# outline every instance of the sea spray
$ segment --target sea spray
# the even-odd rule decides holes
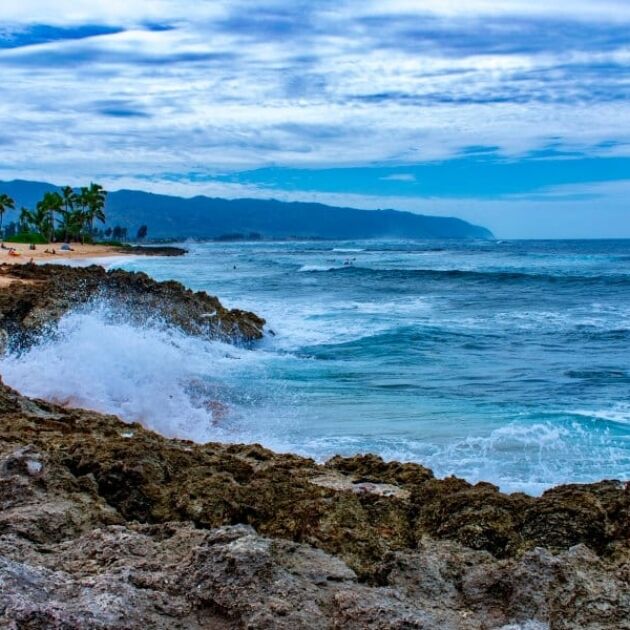
[[[321,370],[330,370],[331,361],[275,351],[272,339],[260,349],[249,350],[217,341],[190,336],[156,318],[148,318],[144,325],[129,320],[119,306],[102,299],[66,315],[60,322],[29,349],[0,358],[0,371],[6,383],[29,396],[117,415],[127,421],[136,421],[166,436],[200,441],[257,442],[281,452],[292,451],[322,461],[336,454],[351,455],[361,452],[376,452],[388,460],[420,462],[432,468],[438,476],[459,475],[472,482],[491,481],[507,491],[521,490],[537,495],[553,484],[590,480],[593,476],[589,452],[606,453],[607,461],[618,470],[629,464],[627,453],[611,444],[606,431],[592,431],[586,412],[561,412],[544,422],[513,421],[484,435],[441,438],[425,438],[383,431],[378,410],[371,413],[363,400],[350,401],[355,410],[364,409],[362,431],[356,432],[357,423],[347,424],[351,408],[335,403],[333,412],[312,404],[314,398],[296,396],[293,385],[308,382],[321,382]],[[368,348],[374,338],[354,339]],[[313,396],[327,400],[331,394],[314,391]],[[388,422],[395,422],[394,408],[388,415]]]
[[[265,402],[258,388],[252,386],[249,391],[235,390],[234,381],[246,380],[253,372],[262,382],[266,352],[256,353],[222,342],[188,335],[156,318],[148,319],[144,325],[138,325],[137,316],[132,322],[119,307],[105,300],[99,300],[64,316],[57,326],[46,331],[35,344],[21,352],[14,352],[0,359],[0,371],[6,383],[27,395],[70,406],[82,407],[117,415],[130,422],[136,421],[169,437],[187,438],[197,441],[247,439],[247,428],[240,425],[244,410]]]

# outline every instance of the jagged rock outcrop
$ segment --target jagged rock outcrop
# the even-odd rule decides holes
[[[427,468],[412,464],[387,463],[374,456],[335,458],[323,466],[302,457],[276,454],[257,445],[198,444],[168,439],[114,417],[30,400],[0,384],[0,626],[12,628],[114,629],[155,628],[324,628],[525,629],[630,628],[630,486],[615,481],[558,487],[537,498],[503,494],[489,484],[472,485],[455,478],[437,480]]]
[[[193,292],[176,281],[158,282],[143,273],[133,273],[120,270],[107,271],[96,265],[85,268],[51,265],[26,264],[17,266],[0,265],[0,277],[16,280],[10,286],[0,292],[0,332],[0,346],[8,335],[16,343],[26,343],[43,330],[57,322],[64,314],[96,299],[108,300],[128,317],[143,321],[151,317],[158,317],[190,334],[216,337],[234,341],[249,341],[262,338],[265,321],[254,313],[226,309],[217,298],[202,292]]]

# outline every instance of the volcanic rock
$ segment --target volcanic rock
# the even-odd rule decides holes
[[[99,300],[106,302],[124,317],[141,322],[154,318],[179,328],[189,334],[244,342],[260,339],[263,335],[264,320],[253,313],[226,309],[217,298],[202,292],[193,292],[176,281],[158,282],[143,273],[133,273],[121,270],[108,271],[97,265],[84,268],[55,265],[0,265],[0,276],[18,280],[0,292],[0,346],[6,346],[9,338],[12,343],[26,344],[51,327],[65,314]]]
[[[503,494],[490,484],[473,485],[455,478],[438,480],[424,466],[385,462],[376,456],[336,457],[323,466],[303,457],[276,454],[258,445],[199,444],[166,439],[135,424],[126,424],[114,417],[29,399],[0,384],[0,627],[71,629],[220,628],[441,629],[630,629],[630,486],[616,481],[558,487],[539,497]]]

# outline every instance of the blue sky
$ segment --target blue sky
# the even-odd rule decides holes
[[[277,0],[107,0],[21,0],[0,6],[0,67],[4,79],[0,106],[0,179],[24,178],[76,184],[95,178],[112,189],[128,187],[185,195],[248,196],[311,200],[368,208],[392,207],[433,214],[454,215],[488,226],[500,237],[630,237],[630,1],[460,0],[332,0],[281,2]]]

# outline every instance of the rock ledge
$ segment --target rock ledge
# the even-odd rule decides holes
[[[423,466],[384,461],[372,455],[333,459],[323,466],[294,455],[278,455],[258,445],[197,444],[169,439],[112,417],[81,410],[70,410],[23,397],[0,383],[0,626],[11,628],[93,629],[202,628],[301,629],[517,629],[630,628],[630,486],[615,481],[558,487],[537,498],[502,494],[491,484],[472,485],[455,477],[439,481]]]
[[[41,265],[27,264],[18,266],[0,265],[0,277],[17,281],[0,292],[0,342],[7,343],[9,339],[22,344],[28,343],[40,333],[56,323],[64,314],[96,300],[106,300],[130,318],[142,322],[152,317],[157,317],[189,334],[206,336],[239,342],[261,339],[265,320],[250,312],[226,309],[217,298],[202,292],[193,292],[176,281],[158,282],[143,273],[135,273],[119,270],[108,271],[96,265],[85,268],[78,268],[59,265]]]

